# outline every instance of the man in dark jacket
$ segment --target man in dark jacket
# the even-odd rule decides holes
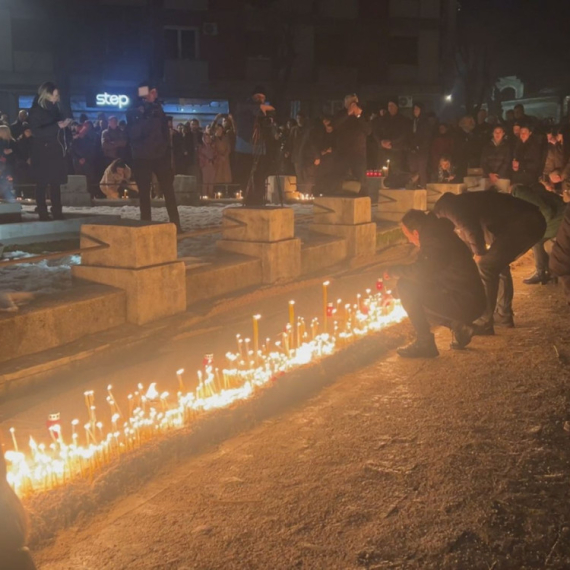
[[[510,179],[511,167],[512,160],[510,147],[505,138],[505,131],[503,126],[496,126],[493,132],[493,137],[491,141],[485,144],[482,152],[481,165],[485,176],[489,178],[492,186],[496,185],[499,179]]]
[[[537,206],[547,223],[547,228],[542,240],[536,243],[533,247],[533,251],[536,269],[535,274],[523,281],[526,285],[545,284],[553,279],[549,271],[549,257],[544,246],[546,242],[555,238],[564,217],[566,206],[563,200],[560,196],[553,192],[548,191],[541,183],[538,182],[532,186],[518,185],[514,185],[511,190],[511,194],[515,197],[526,201]]]
[[[360,196],[368,196],[367,181],[367,138],[371,132],[370,122],[365,118],[357,96],[353,94],[345,97],[344,104],[345,108],[338,113],[333,122],[333,128],[336,134],[336,141],[337,145],[335,163],[336,187],[336,193],[342,193],[342,184],[349,170],[353,177],[360,182]]]
[[[407,171],[407,153],[409,149],[409,135],[411,128],[409,119],[399,113],[399,103],[397,97],[392,97],[388,103],[388,113],[379,125],[380,130],[374,133],[380,149],[379,166],[381,167],[388,166],[391,175]]]
[[[410,145],[409,166],[411,172],[419,175],[418,183],[421,188],[425,188],[428,181],[428,169],[431,145],[433,137],[433,128],[423,110],[423,105],[420,103],[415,103],[413,109],[413,117],[411,127]]]
[[[101,144],[105,167],[109,166],[113,161],[119,158],[125,160],[125,150],[128,143],[127,134],[118,127],[118,120],[115,116],[111,116],[108,121],[108,127],[101,134]]]
[[[540,176],[543,162],[542,159],[542,152],[540,144],[535,135],[531,132],[531,127],[527,125],[523,125],[520,130],[519,139],[515,146],[513,162],[512,163],[513,175],[512,180],[513,184],[525,184],[529,185],[537,182]]]
[[[133,156],[133,174],[139,190],[141,220],[151,220],[151,187],[152,173],[156,175],[161,192],[164,197],[170,221],[180,230],[180,221],[173,186],[174,177],[171,164],[170,136],[167,118],[159,101],[157,89],[147,82],[139,87],[140,102],[137,106],[130,109],[127,114],[128,134]]]
[[[491,191],[467,193],[459,195],[446,194],[435,204],[434,213],[438,216],[451,220],[471,250],[478,265],[485,289],[487,300],[487,307],[484,314],[476,324],[475,334],[488,335],[494,334],[494,321],[510,327],[514,326],[512,307],[513,292],[513,283],[509,264],[520,256],[542,239],[546,230],[546,221],[536,206],[507,194]],[[500,281],[502,286],[501,296],[498,300]]]
[[[312,162],[307,154],[310,132],[310,126],[309,122],[303,113],[298,113],[296,117],[297,125],[292,128],[286,143],[286,158],[290,157],[295,170],[297,190],[303,194],[308,193],[309,187],[311,186]]]
[[[567,206],[564,216],[557,233],[556,238],[551,254],[549,264],[550,271],[562,281],[567,301],[570,306],[570,206]]]
[[[24,130],[23,125],[27,124],[28,118],[28,112],[25,110],[19,110],[18,117],[16,121],[10,125],[11,132],[13,140],[16,140],[22,135]]]
[[[412,264],[392,267],[386,271],[385,278],[398,278],[398,292],[402,303],[417,333],[417,339],[411,344],[398,350],[400,356],[409,358],[434,357],[439,354],[433,336],[430,330],[430,323],[447,326],[451,329],[453,335],[451,348],[458,349],[465,348],[471,340],[473,332],[471,323],[483,313],[486,303],[484,289],[475,263],[468,248],[455,233],[453,226],[448,220],[439,219],[433,214],[411,209],[402,220],[402,230],[410,242],[420,248],[417,260]]]

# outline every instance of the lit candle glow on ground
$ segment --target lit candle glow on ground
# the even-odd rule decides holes
[[[66,484],[79,477],[90,480],[105,467],[122,455],[129,453],[162,434],[188,425],[206,411],[227,407],[252,396],[256,391],[291,370],[320,360],[363,337],[402,320],[406,313],[378,280],[375,294],[370,289],[363,295],[357,295],[354,303],[328,303],[329,282],[323,283],[323,317],[308,321],[295,313],[295,302],[290,300],[288,324],[275,340],[260,338],[260,329],[263,325],[263,315],[253,315],[252,340],[247,336],[236,335],[236,351],[228,351],[219,366],[212,353],[204,356],[202,369],[197,371],[197,388],[191,392],[185,387],[196,383],[184,379],[190,373],[177,370],[178,393],[160,392],[157,382],[146,386],[139,384],[129,396],[125,407],[115,400],[112,386],[108,385],[106,400],[111,412],[110,426],[98,421],[93,391],[84,392],[88,421],[82,427],[76,418],[69,421],[69,430],[65,428],[58,413],[49,416],[46,433],[51,439],[45,443],[40,443],[10,428],[12,448],[5,452],[8,468],[8,481],[21,496],[44,491]]]

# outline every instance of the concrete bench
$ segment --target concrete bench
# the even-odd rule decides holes
[[[377,220],[395,222],[399,223],[407,211],[414,209],[425,211],[427,210],[427,189],[421,189],[409,190],[403,189],[383,189],[379,192]]]

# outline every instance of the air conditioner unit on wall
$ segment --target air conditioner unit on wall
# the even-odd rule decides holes
[[[413,97],[411,96],[399,96],[398,99],[400,108],[412,108],[413,104]]]
[[[218,34],[218,27],[217,23],[204,23],[202,27],[203,36],[204,35],[213,36],[217,36]]]

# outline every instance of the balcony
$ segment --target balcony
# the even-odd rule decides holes
[[[183,86],[187,87],[199,84],[207,84],[209,79],[208,70],[208,64],[206,61],[192,60],[166,60],[164,64],[164,79],[166,84],[172,86]]]

